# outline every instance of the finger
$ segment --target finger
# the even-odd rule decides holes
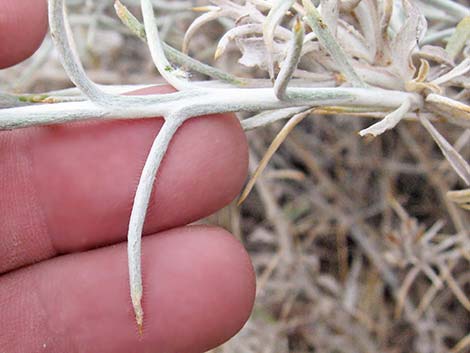
[[[158,118],[142,121],[77,123],[64,126],[20,130],[0,133],[0,224],[0,272],[9,270],[63,253],[83,250],[123,241],[127,232],[127,226],[139,177],[152,142],[162,124]],[[247,172],[247,148],[245,136],[237,119],[232,115],[214,115],[189,120],[177,132],[163,161],[154,189],[144,232],[146,234],[188,223],[209,215],[230,202],[239,192]]]
[[[47,30],[47,0],[0,0],[0,69],[14,65],[26,59],[34,53],[40,45],[43,40]]]
[[[0,309],[2,316],[0,323],[0,346],[3,351],[11,353],[35,352],[118,353],[140,352],[144,353],[203,352],[219,345],[232,336],[242,327],[249,315],[253,304],[255,289],[253,270],[248,256],[241,245],[225,231],[217,228],[199,227],[188,227],[171,230],[144,240],[143,268],[144,280],[144,329],[142,339],[138,335],[128,291],[125,244],[56,258],[0,277]]]

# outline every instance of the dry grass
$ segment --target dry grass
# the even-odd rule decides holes
[[[230,229],[245,245],[252,257],[258,277],[258,290],[255,310],[246,327],[230,342],[214,351],[222,353],[328,352],[361,353],[369,352],[406,353],[470,352],[470,257],[469,214],[447,199],[445,193],[463,186],[422,126],[414,122],[407,122],[373,140],[360,138],[357,133],[371,123],[367,119],[313,114],[295,127],[263,172],[246,202],[239,208],[234,204],[208,220]],[[84,62],[91,77],[101,83],[161,83],[144,45],[119,23],[112,11],[112,2],[74,1],[81,5],[72,8],[72,23]],[[37,92],[68,87],[69,83],[53,51],[48,38],[38,53],[26,63],[1,73],[1,83],[10,90]],[[190,52],[201,61],[211,62],[217,41],[226,30],[227,23],[220,21],[209,24],[192,39]],[[180,49],[185,31],[196,15],[190,11],[169,12],[163,17],[162,32],[166,42]],[[277,123],[248,133],[252,173],[283,125]],[[465,159],[470,160],[470,130],[437,123],[440,131],[458,148]],[[248,71],[237,63],[240,53],[230,46],[216,64],[244,77],[259,77],[266,74],[255,70]],[[468,87],[460,93],[464,102],[469,103]]]

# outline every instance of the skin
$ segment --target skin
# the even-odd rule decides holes
[[[144,309],[145,313],[143,337],[138,336],[129,295],[125,238],[134,194],[148,150],[162,123],[161,119],[139,121],[91,122],[0,132],[0,348],[4,353],[45,352],[90,353],[203,352],[219,345],[234,335],[245,324],[254,302],[255,282],[252,265],[242,245],[223,229],[213,227],[185,225],[210,214],[227,204],[239,193],[247,173],[247,146],[244,133],[234,115],[213,115],[190,120],[181,127],[171,144],[158,175],[145,227],[143,246]],[[34,52],[42,38],[24,36],[18,28],[43,34],[46,21],[45,0],[0,0],[0,16],[7,12],[17,21],[0,19],[0,33],[10,32],[9,40],[0,40],[0,67],[7,67],[25,58],[25,54]],[[154,88],[143,93],[165,93],[171,88]],[[21,19],[17,14],[24,8],[29,9]]]
[[[44,0],[0,0],[0,69],[14,65],[19,62],[26,59],[35,52],[42,42],[47,29],[47,2]]]

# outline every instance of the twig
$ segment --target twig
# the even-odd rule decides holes
[[[142,295],[143,291],[142,286],[141,261],[141,240],[143,227],[148,206],[156,175],[162,160],[176,131],[184,121],[184,119],[166,119],[152,146],[142,172],[135,196],[129,223],[128,238],[128,255],[129,275],[130,291],[137,324],[140,332],[142,332],[143,320],[143,310],[141,304]]]

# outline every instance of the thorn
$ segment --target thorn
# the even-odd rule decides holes
[[[142,333],[143,321],[143,311],[140,302],[139,303],[137,307],[135,305],[134,309],[136,322],[139,329],[139,333]]]
[[[302,29],[302,25],[303,25],[299,17],[297,16],[295,19],[295,21],[294,28],[293,28],[295,33],[299,33]]]
[[[114,7],[117,14],[119,18],[124,18],[125,16],[125,6],[118,0],[116,0],[114,4]]]
[[[216,50],[216,51],[214,55],[214,60],[216,60],[222,55],[223,51],[219,46]]]
[[[135,317],[137,325],[139,336],[142,337],[143,335],[143,312],[141,307],[139,308],[134,308],[135,313]]]
[[[134,308],[135,318],[137,324],[139,335],[141,338],[143,334],[143,315],[144,315],[141,303],[142,294],[137,292],[134,296],[134,294],[131,295],[133,307]]]
[[[218,7],[212,6],[201,6],[197,7],[192,7],[192,9],[191,10],[195,12],[205,12],[212,11],[218,9]]]

